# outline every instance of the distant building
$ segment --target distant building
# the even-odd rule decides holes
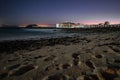
[[[112,24],[109,26],[114,27],[120,27],[120,24]]]
[[[64,22],[62,23],[56,24],[56,28],[80,28],[85,26],[79,23],[68,22]]]
[[[108,21],[103,22],[105,23],[93,24],[88,25],[86,24],[87,25],[78,23],[69,22],[65,22],[57,24],[56,23],[56,28],[86,28],[99,27],[120,27],[120,24],[110,24],[110,22]]]

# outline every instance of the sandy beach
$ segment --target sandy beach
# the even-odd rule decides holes
[[[111,32],[102,34],[92,34],[83,36],[75,35],[71,37],[55,38],[48,39],[34,40],[20,40],[12,41],[0,42],[0,80],[120,80],[120,31],[116,32]]]

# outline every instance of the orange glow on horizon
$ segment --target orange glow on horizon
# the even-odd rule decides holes
[[[55,24],[37,24],[39,28],[40,27],[55,27]],[[30,24],[22,24],[18,26],[23,27],[25,27]]]
[[[39,27],[54,27],[54,25],[52,24],[38,24]]]

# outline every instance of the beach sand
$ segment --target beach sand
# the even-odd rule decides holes
[[[18,41],[11,43],[13,42],[7,42],[7,44],[9,44],[3,47],[1,46],[0,63],[0,80],[120,80],[120,32],[111,32],[113,33],[95,34],[91,35],[79,36],[76,35],[72,37],[67,37],[59,39],[55,38],[57,39],[41,40],[44,42],[38,41],[33,41],[28,45],[27,41],[25,46],[25,41],[24,40],[24,45]],[[35,46],[37,45],[38,47],[34,47],[34,45],[30,46],[30,44],[34,44],[35,42]],[[22,44],[22,48],[18,45],[18,44]],[[11,49],[11,52],[9,48],[8,50],[8,45]],[[6,44],[5,43],[5,42],[2,44],[1,42],[1,45]],[[14,50],[15,46],[17,49]],[[6,52],[5,50],[6,47]]]

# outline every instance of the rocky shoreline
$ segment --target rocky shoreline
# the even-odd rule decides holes
[[[96,34],[85,35],[83,36],[75,35],[71,37],[53,38],[48,39],[32,40],[21,40],[0,42],[0,80],[119,80],[120,78],[120,32],[110,32],[112,33]]]

